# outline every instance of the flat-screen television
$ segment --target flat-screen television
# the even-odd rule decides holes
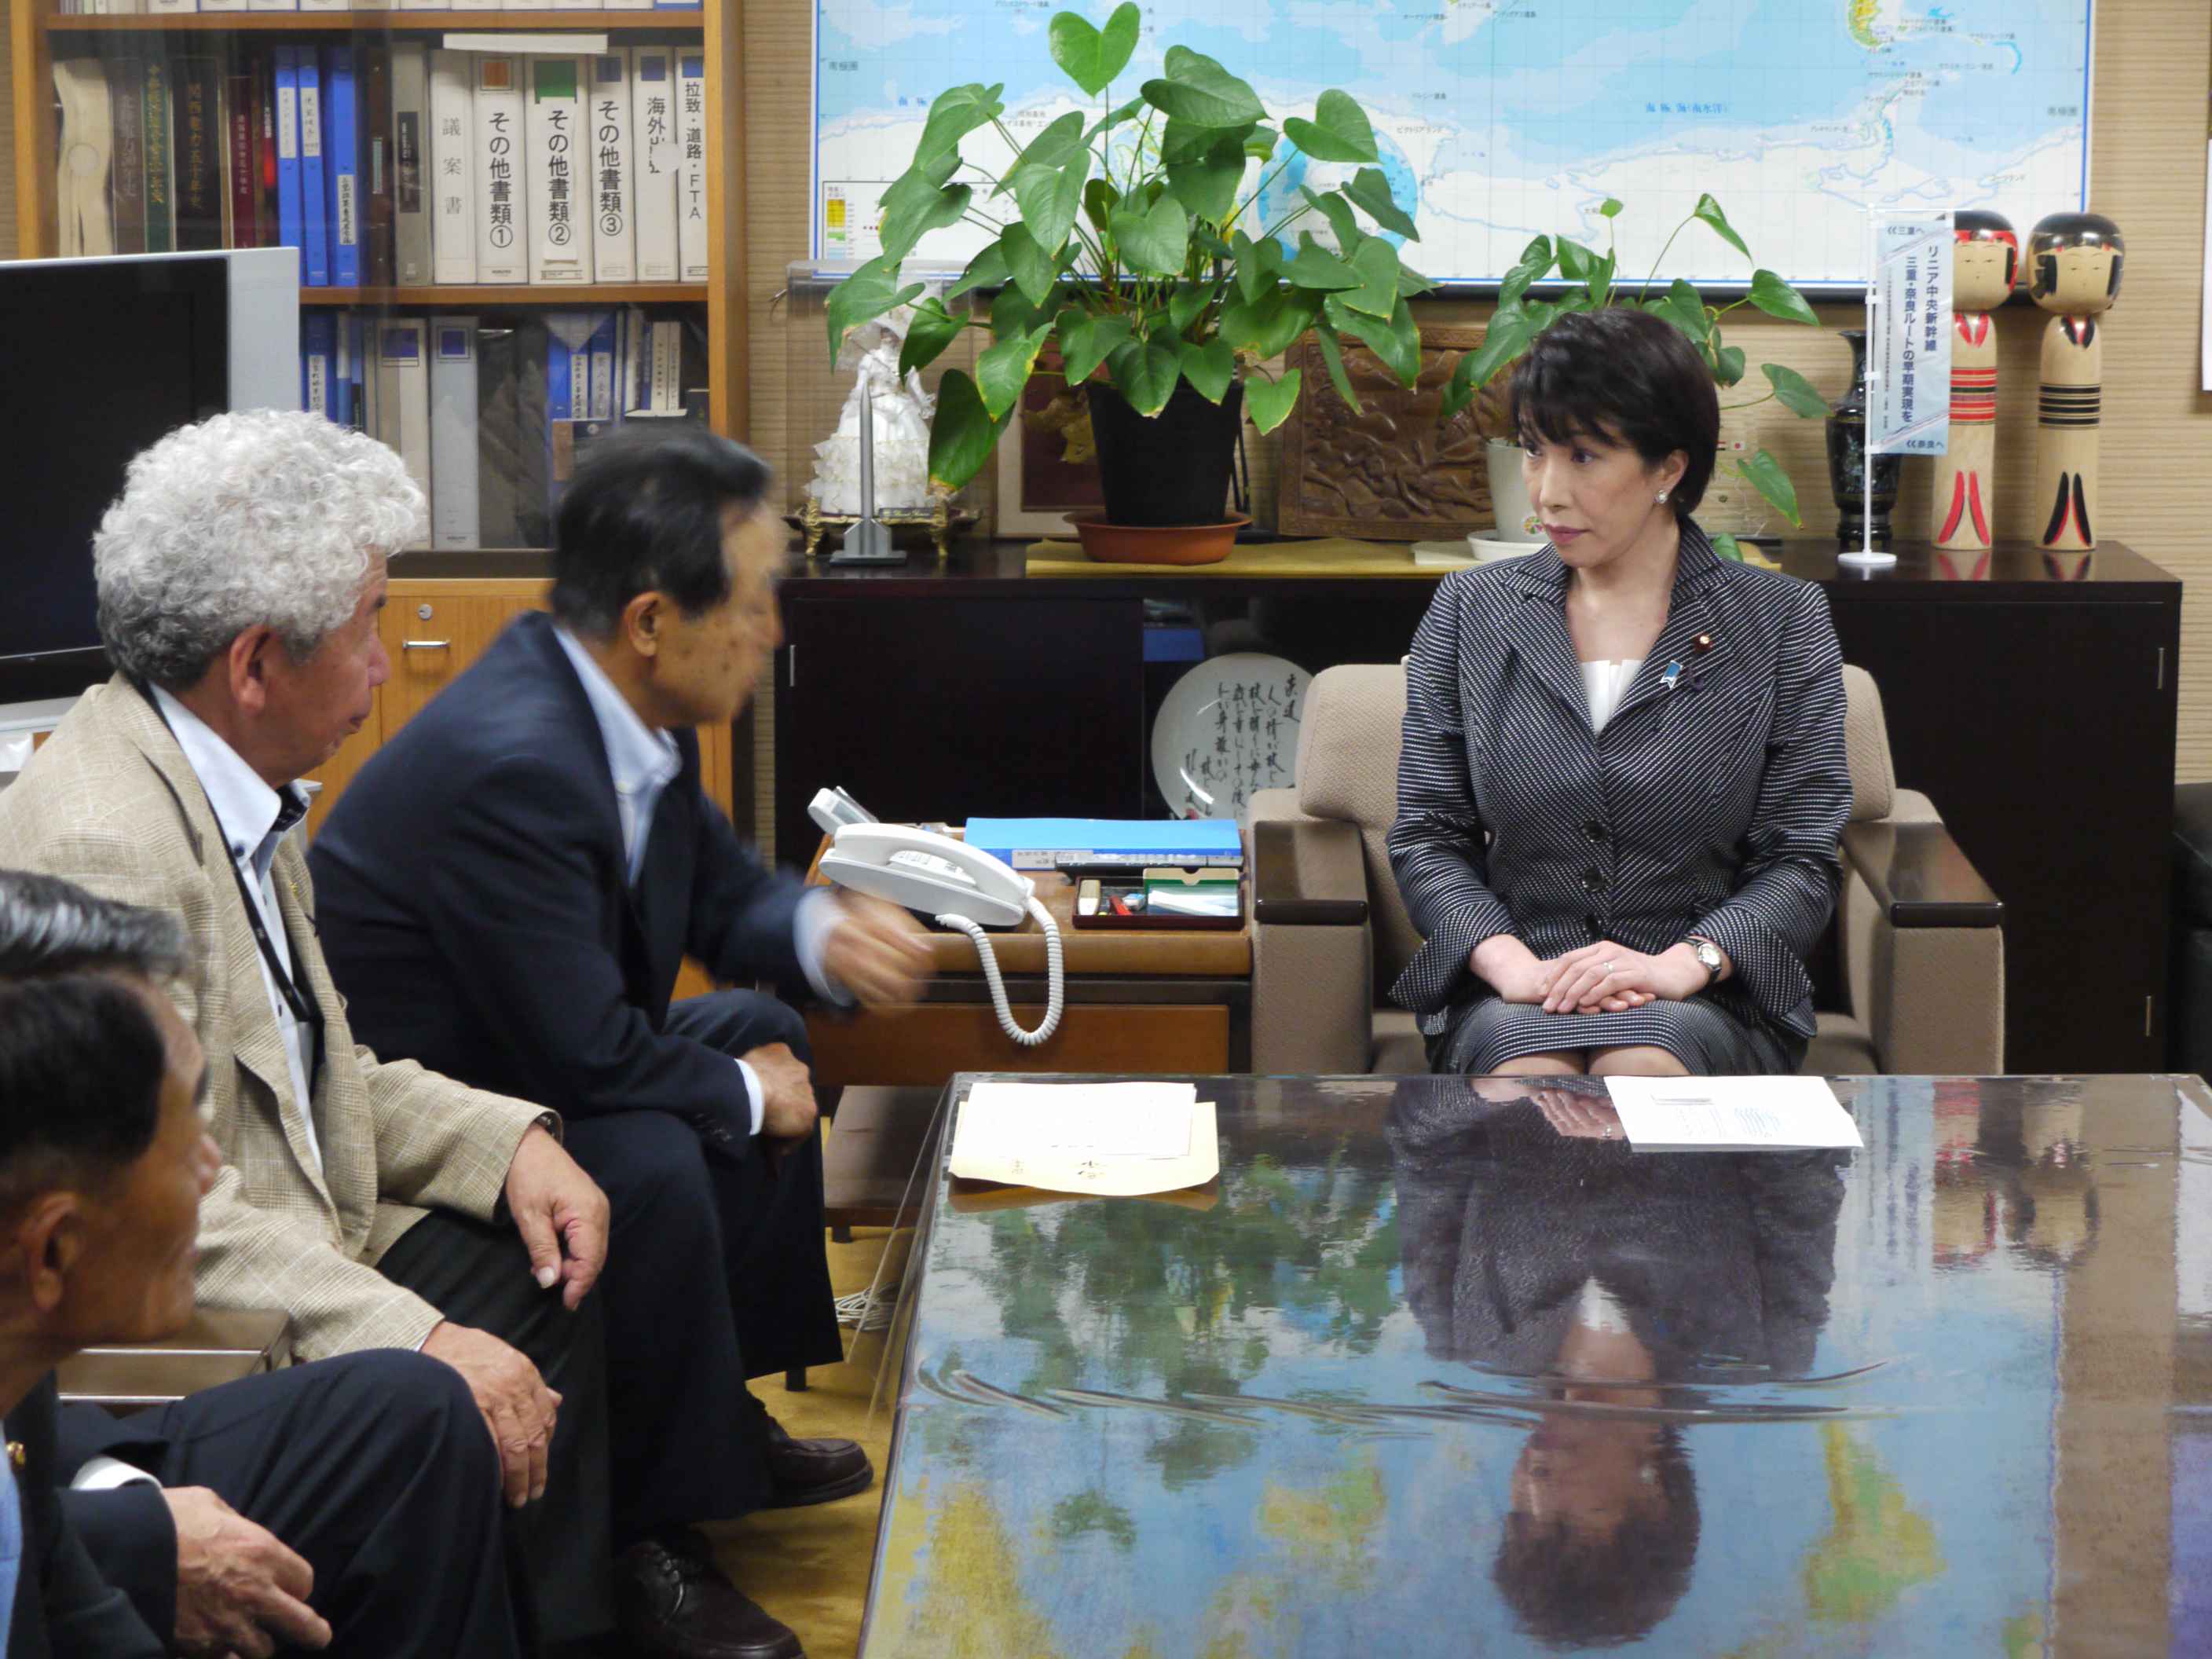
[[[93,531],[120,489],[128,460],[173,428],[228,410],[301,407],[297,252],[277,249],[0,263],[0,499],[9,503],[0,560],[0,704],[74,695],[109,672],[97,629],[90,548]]]

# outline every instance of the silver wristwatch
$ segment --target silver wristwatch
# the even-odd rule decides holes
[[[1724,958],[1718,947],[1708,940],[1693,938],[1685,941],[1691,945],[1695,958],[1709,975],[1709,984],[1719,982],[1724,965]]]

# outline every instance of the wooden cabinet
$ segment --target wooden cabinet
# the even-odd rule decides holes
[[[380,692],[382,738],[388,739],[480,655],[514,617],[528,609],[544,609],[549,582],[522,580],[393,582],[379,623],[380,637],[390,661],[390,677]]]

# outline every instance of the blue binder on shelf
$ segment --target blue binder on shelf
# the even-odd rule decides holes
[[[344,318],[349,354],[348,383],[337,390],[342,401],[341,411],[333,416],[340,423],[358,430],[364,425],[366,365],[363,361],[368,331],[365,329],[363,318],[359,312],[348,312]]]
[[[334,287],[358,287],[362,280],[361,201],[358,174],[361,151],[354,52],[350,46],[331,47],[324,63],[322,96],[325,115],[323,149],[330,243],[331,282]]]
[[[325,287],[331,285],[330,228],[327,216],[320,76],[315,51],[310,47],[297,48],[299,143],[305,286]]]
[[[306,282],[301,173],[298,88],[299,47],[279,46],[273,48],[273,75],[276,109],[278,238],[280,244],[301,251],[301,281]]]
[[[1224,865],[1242,862],[1243,848],[1239,824],[1231,819],[1124,820],[1059,817],[972,817],[966,823],[965,841],[1018,869],[1048,870],[1068,857],[1115,863],[1127,860],[1155,860],[1163,865]]]

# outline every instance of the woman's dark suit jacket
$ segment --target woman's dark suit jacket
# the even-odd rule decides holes
[[[1544,960],[1607,938],[1645,954],[1663,951],[1694,932],[1720,945],[1735,973],[1704,995],[1741,1025],[1759,1022],[1797,1054],[1815,1029],[1806,961],[1830,919],[1841,881],[1837,845],[1850,805],[1839,648],[1824,592],[1814,584],[1721,559],[1695,523],[1685,520],[1667,623],[1602,734],[1595,734],[1564,608],[1571,572],[1554,550],[1445,578],[1417,632],[1409,663],[1397,817],[1387,840],[1394,872],[1424,945],[1393,989],[1434,1039],[1493,993],[1469,970],[1469,952],[1487,937],[1511,932]],[[1665,1004],[1605,1017],[1608,1044],[1659,1041]]]

